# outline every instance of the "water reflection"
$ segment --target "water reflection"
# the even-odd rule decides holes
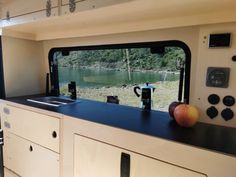
[[[79,85],[81,88],[86,87],[98,87],[121,86],[129,85],[142,84],[146,82],[155,83],[159,81],[176,81],[180,78],[178,73],[168,72],[157,72],[149,71],[131,72],[131,80],[129,80],[128,73],[127,71],[123,71],[113,70],[102,69],[78,68],[60,67],[62,68],[59,68],[59,80],[60,86],[64,85],[71,81],[76,81],[77,85]]]

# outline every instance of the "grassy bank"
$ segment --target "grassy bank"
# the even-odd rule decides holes
[[[100,101],[105,102],[106,102],[106,99],[107,95],[119,96],[118,97],[120,101],[120,104],[138,107],[140,103],[140,98],[139,98],[134,94],[133,89],[134,86],[127,85],[126,87],[112,87],[106,88],[108,87],[96,88],[83,88],[77,87],[77,92],[78,98],[83,98]],[[155,93],[154,91],[153,102],[154,104],[153,109],[158,110],[167,111],[169,105],[172,101],[177,100],[178,90],[178,81],[161,81],[163,82],[158,82],[153,84],[156,88]],[[66,85],[61,88],[61,92],[65,94],[66,95],[68,95],[68,92],[67,85]]]

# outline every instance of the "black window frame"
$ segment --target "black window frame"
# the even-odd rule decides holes
[[[48,56],[49,61],[49,65],[51,89],[51,94],[57,96],[61,95],[60,94],[58,72],[58,68],[57,61],[54,61],[54,53],[57,52],[67,52],[79,50],[94,50],[113,49],[117,49],[138,48],[152,48],[173,47],[180,47],[185,53],[185,65],[184,86],[184,91],[183,95],[184,102],[188,104],[189,103],[190,87],[191,62],[191,53],[190,49],[187,44],[181,41],[177,40],[170,40],[168,41],[147,42],[131,43],[117,44],[97,45],[84,46],[68,47],[64,47],[54,48],[50,49]]]
[[[3,57],[2,42],[2,36],[0,36],[0,91],[1,89],[0,94],[0,99],[6,99],[5,85],[4,78],[4,74],[3,61]]]

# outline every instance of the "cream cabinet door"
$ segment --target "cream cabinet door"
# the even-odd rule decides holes
[[[1,13],[2,17],[1,26],[4,27],[32,22],[38,21],[52,16],[58,16],[59,9],[58,4],[58,0],[49,0],[51,1],[43,0],[5,0],[1,5]],[[27,39],[28,37],[31,39],[30,35],[27,35]],[[11,36],[15,34],[11,32]],[[47,2],[51,2],[52,3],[47,3]],[[17,33],[16,36],[18,36]]]
[[[14,172],[20,176],[25,177],[59,177],[59,154],[26,140],[11,133],[5,133],[4,138],[3,155],[4,153],[4,166]]]
[[[9,170],[5,168],[4,169],[4,177],[20,177]]]
[[[131,173],[130,177],[206,177],[206,176],[189,170],[173,165],[160,161],[146,157],[141,155],[135,154],[132,153],[131,158]]]
[[[4,2],[2,6],[2,12],[3,18],[5,18],[7,13],[8,11],[10,16],[11,17],[16,17],[29,14],[38,12],[43,11],[45,11],[46,7],[46,4],[47,0],[16,0],[14,1]],[[54,8],[58,6],[58,0],[52,0],[51,3],[51,7],[55,7]]]
[[[110,145],[77,135],[75,135],[74,140],[74,177],[205,177],[205,175],[173,165],[135,153]]]
[[[120,177],[120,161],[119,159],[121,154],[121,150],[113,147],[90,139],[75,135],[74,144],[74,177]]]
[[[110,6],[127,2],[132,1],[130,0],[118,0],[120,1],[114,0],[92,0],[74,1],[75,3],[76,4],[70,3],[70,0],[62,0],[62,14],[68,14],[76,12],[86,11],[88,10],[92,10],[96,8],[98,8]]]

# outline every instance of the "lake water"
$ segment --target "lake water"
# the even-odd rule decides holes
[[[108,70],[104,69],[100,69],[78,68],[74,68],[62,67],[64,68],[59,68],[59,80],[60,86],[67,84],[71,81],[75,81],[77,86],[82,87],[105,87],[116,86],[129,85],[142,84],[146,82],[153,83],[160,81],[174,81],[179,80],[179,74],[170,73],[166,72],[161,73],[148,71],[142,72],[131,72],[130,74],[131,80],[129,79],[129,75],[127,71]]]

